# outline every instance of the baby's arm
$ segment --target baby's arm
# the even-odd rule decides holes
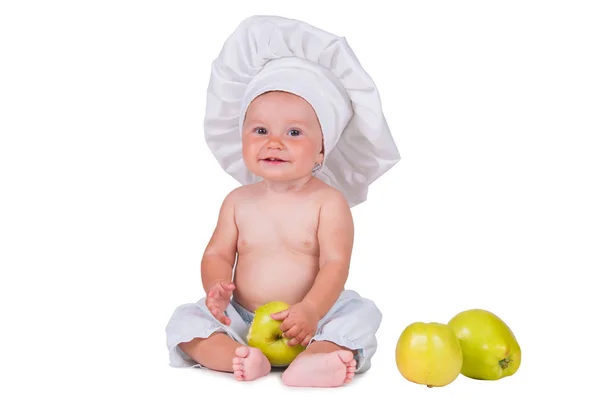
[[[205,250],[201,263],[201,277],[204,290],[208,294],[209,290],[216,284],[220,282],[228,283],[231,282],[237,251],[238,230],[235,223],[234,212],[234,204],[237,193],[236,189],[226,196],[221,206],[216,227],[210,240]]]
[[[330,310],[343,290],[349,274],[349,269],[354,237],[354,225],[349,205],[341,193],[333,190],[321,207],[317,234],[320,248],[319,272],[312,287],[303,300],[306,303],[316,310],[319,320]]]

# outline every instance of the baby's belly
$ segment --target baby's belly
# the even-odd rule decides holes
[[[318,272],[318,258],[314,256],[293,254],[279,254],[271,252],[267,254],[251,253],[239,256],[234,278],[235,285],[234,296],[235,300],[248,310],[253,311],[258,307],[271,301],[283,301],[291,305],[302,300],[313,284]]]

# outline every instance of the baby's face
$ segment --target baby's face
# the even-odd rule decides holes
[[[310,175],[316,163],[322,163],[323,159],[322,146],[323,139],[320,124],[312,106],[301,97],[285,92],[268,92],[254,99],[248,108],[242,130],[243,157],[246,165],[251,172],[267,180],[276,181],[290,181]]]

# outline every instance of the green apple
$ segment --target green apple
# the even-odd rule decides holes
[[[452,329],[446,325],[435,322],[414,322],[406,327],[397,341],[395,355],[397,367],[403,377],[412,382],[430,387],[443,387],[453,382],[460,374],[462,363],[461,347]]]
[[[260,349],[270,362],[272,366],[288,366],[295,358],[299,354],[306,348],[299,344],[293,346],[289,346],[287,338],[282,337],[282,332],[280,328],[282,321],[274,320],[271,316],[271,314],[282,311],[288,308],[288,304],[284,302],[274,301],[266,304],[256,309],[254,319],[250,326],[247,337],[248,345]]]
[[[465,376],[473,379],[486,380],[496,380],[515,374],[521,365],[521,349],[513,333],[503,320],[491,312],[481,309],[471,309],[459,313],[448,322],[448,326],[453,330],[460,343],[463,356],[463,362],[461,373]]]

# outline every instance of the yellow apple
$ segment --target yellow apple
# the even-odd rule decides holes
[[[260,349],[270,362],[272,366],[279,367],[283,367],[289,365],[296,357],[300,353],[306,348],[301,345],[289,346],[287,338],[282,337],[282,332],[280,328],[282,321],[274,320],[271,316],[271,314],[287,309],[289,305],[283,302],[275,301],[266,304],[256,309],[254,318],[250,326],[247,336],[248,345]]]
[[[460,342],[464,358],[461,373],[465,376],[473,379],[488,380],[496,380],[515,374],[519,368],[521,361],[521,349],[513,333],[503,320],[491,312],[481,309],[472,309],[461,312],[452,318],[448,324],[452,329]]]
[[[429,323],[415,322],[406,327],[400,336],[397,342],[395,355],[397,367],[403,377],[412,382],[430,387],[440,387],[450,384],[459,376],[462,365],[462,355],[460,345],[452,330],[446,325],[434,322]]]

